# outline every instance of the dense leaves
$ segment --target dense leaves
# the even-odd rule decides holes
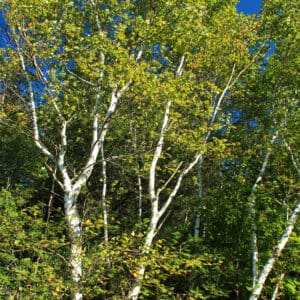
[[[257,237],[259,272],[276,250],[276,246],[299,200],[299,119],[299,1],[264,1],[260,16],[247,16],[237,13],[234,1],[197,0],[181,1],[34,1],[9,0],[0,4],[7,24],[2,24],[0,37],[6,46],[0,49],[0,134],[1,138],[0,157],[0,297],[7,299],[82,299],[75,296],[80,291],[85,299],[125,299],[135,286],[142,286],[138,299],[247,299],[252,291],[251,237],[254,230]],[[299,225],[296,225],[287,245],[265,283],[261,297],[270,298],[278,284],[278,298],[293,299],[299,298]],[[77,282],[71,274],[74,270],[74,245],[80,247],[80,265],[83,274]],[[67,200],[74,185],[84,177],[72,198],[77,215],[68,219]],[[167,208],[156,223],[154,236],[147,247],[155,213],[167,204]],[[73,219],[79,220],[80,234],[71,227]],[[272,135],[278,131],[277,139],[271,144]],[[171,103],[169,114],[165,114],[167,103]],[[258,178],[265,160],[267,166]],[[154,163],[159,146],[162,150]],[[195,234],[195,221],[199,223]],[[139,271],[144,268],[142,278]]]

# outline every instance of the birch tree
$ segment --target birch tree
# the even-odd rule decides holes
[[[188,160],[185,166],[181,169],[183,162],[179,162],[174,171],[159,189],[156,183],[158,161],[162,154],[165,134],[169,116],[169,107],[171,104],[171,99],[168,103],[163,120],[161,130],[155,150],[150,164],[148,182],[149,180],[149,196],[151,203],[151,213],[150,222],[143,246],[142,251],[142,255],[147,257],[153,242],[154,237],[164,221],[162,218],[166,213],[173,200],[176,196],[182,184],[184,177],[191,172],[195,165],[202,161],[205,150],[195,151],[192,159]],[[220,69],[229,76],[224,78],[224,74],[213,73],[212,77],[222,77],[224,86],[217,86],[215,87],[220,93],[216,95],[211,93],[210,105],[200,113],[206,115],[207,129],[198,141],[204,149],[209,141],[212,134],[213,129],[217,122],[220,110],[222,109],[222,103],[230,90],[255,61],[260,52],[258,50],[248,61],[242,63],[243,66],[236,70],[236,64],[233,62],[232,67],[228,70]],[[137,299],[139,295],[142,285],[146,269],[145,263],[142,262],[136,273],[136,284],[129,292],[128,299]],[[181,78],[185,72],[195,75],[197,79],[197,69],[189,68],[189,64],[183,55],[178,62],[178,66],[174,76]],[[173,180],[175,182],[164,202],[160,196],[163,190],[170,185]],[[199,54],[201,53],[195,55],[192,59],[196,61]],[[215,34],[219,38],[220,31]],[[197,214],[196,226],[199,222]],[[233,61],[238,57],[233,56]],[[215,73],[220,70],[214,70]]]
[[[39,8],[36,3],[21,4],[15,1],[9,5],[6,13],[11,32],[12,48],[7,49],[7,54],[14,60],[13,53],[17,55],[20,67],[16,67],[22,79],[22,86],[18,86],[15,93],[20,92],[20,96],[26,104],[30,113],[31,124],[34,143],[38,149],[52,164],[49,168],[55,177],[54,168],[57,167],[60,176],[55,178],[64,193],[64,208],[70,240],[70,256],[72,287],[72,299],[82,299],[81,287],[82,269],[82,253],[83,233],[81,225],[81,215],[78,209],[77,200],[82,188],[90,177],[105,139],[113,115],[120,99],[131,83],[131,79],[126,77],[127,82],[122,84],[116,80],[108,87],[105,96],[102,91],[103,87],[104,68],[106,61],[105,53],[99,49],[100,59],[94,57],[94,68],[99,70],[94,84],[70,70],[68,64],[76,61],[80,66],[80,60],[76,60],[76,56],[80,53],[79,48],[87,50],[86,46],[82,44],[82,36],[80,32],[84,32],[84,27],[76,27],[80,30],[77,34],[74,21],[78,18],[84,18],[86,12],[80,12],[74,3],[66,3],[61,8],[66,9],[63,15],[60,13],[60,6],[53,6],[48,11],[47,4]],[[86,113],[85,117],[90,128],[90,148],[81,166],[74,166],[76,170],[72,170],[67,166],[70,161],[67,157],[70,137],[77,138],[67,134],[73,121],[79,117],[74,114],[81,104]],[[52,126],[41,129],[40,122],[39,105],[51,107],[55,120],[56,131],[53,137],[54,148],[46,144],[43,137],[51,134]],[[75,88],[77,84],[81,86],[88,85],[87,93],[80,94],[81,100],[67,91],[72,84]],[[70,50],[66,41],[73,37],[80,43],[75,46],[75,41],[72,41],[74,48]],[[107,105],[106,112],[100,121],[101,109]],[[96,29],[101,32],[101,28],[96,14]],[[89,101],[93,103],[90,107],[84,105]],[[105,185],[103,191],[103,201],[105,201]],[[90,86],[94,87],[92,93],[88,96],[90,92]],[[60,30],[60,33],[55,36],[55,30]],[[67,71],[70,75],[61,75]],[[88,38],[89,44],[94,40]],[[64,59],[65,54],[70,59]],[[102,171],[105,172],[105,164]]]
[[[0,82],[5,88],[5,101],[19,100],[22,123],[27,121],[34,146],[40,153],[45,166],[56,182],[51,183],[51,203],[55,197],[63,196],[66,229],[70,244],[69,253],[61,255],[64,263],[70,267],[71,299],[112,297],[138,299],[139,295],[160,297],[153,287],[162,288],[167,287],[161,297],[230,297],[234,294],[243,298],[250,276],[247,250],[234,249],[249,243],[249,224],[242,218],[245,195],[262,194],[260,176],[253,187],[260,166],[266,182],[271,182],[275,173],[261,167],[261,141],[270,142],[271,120],[281,124],[283,110],[279,109],[284,95],[276,102],[277,93],[272,94],[274,80],[265,73],[266,80],[259,84],[266,46],[260,20],[238,14],[234,6],[236,1],[154,1],[29,1],[25,3],[13,0],[2,4],[8,26],[9,43],[1,51]],[[176,234],[184,217],[185,231],[179,232],[178,245],[170,239],[170,232]],[[258,233],[264,230],[263,212],[257,209]],[[69,281],[63,278],[66,287],[59,284],[61,298],[70,296],[67,288]],[[290,127],[285,137],[290,149],[295,149],[297,139],[290,138]],[[54,232],[51,224],[62,224],[47,213],[49,232]],[[240,118],[235,125],[229,115],[239,111]],[[258,239],[267,244],[275,240],[264,235]],[[198,238],[205,229],[207,238],[204,242]],[[274,170],[276,164],[267,159],[270,170]],[[259,123],[242,131],[251,121]],[[273,187],[267,187],[265,194],[274,192]],[[264,254],[269,250],[262,246],[259,252]],[[64,230],[58,225],[57,235]],[[275,150],[277,162],[282,161]],[[281,219],[282,206],[277,209]],[[188,238],[193,231],[196,239]],[[262,201],[252,204],[258,208]],[[154,284],[147,275],[155,277]],[[223,175],[224,187],[219,184]],[[51,291],[55,291],[55,285],[51,285]],[[166,247],[161,246],[163,238]],[[231,245],[227,240],[231,236]]]

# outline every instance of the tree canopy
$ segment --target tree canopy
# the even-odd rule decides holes
[[[300,168],[299,157],[299,76],[300,70],[299,1],[265,0],[259,14],[246,16],[235,9],[236,1],[196,0],[69,1],[41,0],[3,0],[0,6],[6,24],[1,24],[0,73],[0,168],[0,297],[7,299],[184,299],[295,299],[299,297],[299,226],[296,221],[300,210],[299,187]]]

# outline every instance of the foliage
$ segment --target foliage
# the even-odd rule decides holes
[[[29,205],[30,195],[27,191],[20,188],[12,194],[8,191],[2,189],[0,197],[1,224],[0,229],[1,242],[0,259],[0,273],[1,283],[0,292],[1,298],[10,299],[37,299],[54,298],[59,299],[64,297],[68,292],[68,281],[63,270],[68,267],[67,261],[65,257],[67,242],[65,238],[63,226],[60,222],[51,223],[47,224],[44,219],[44,208],[42,203],[35,205]]]
[[[0,297],[7,299],[67,299],[71,297],[72,281],[70,274],[71,248],[74,238],[66,221],[63,200],[67,193],[66,173],[60,171],[62,155],[72,185],[81,176],[95,146],[92,141],[95,125],[101,134],[108,128],[101,145],[103,149],[93,163],[93,172],[79,189],[74,202],[80,219],[83,275],[79,287],[85,299],[125,299],[133,286],[140,281],[138,273],[142,265],[146,268],[139,299],[246,299],[251,291],[251,239],[253,219],[249,210],[251,198],[255,200],[255,226],[257,232],[260,270],[273,251],[298,200],[299,190],[299,172],[295,166],[299,160],[299,6],[298,1],[265,0],[259,16],[247,16],[237,13],[234,1],[197,0],[179,1],[112,1],[25,1],[11,0],[0,4],[6,20],[6,47],[0,49],[0,137],[0,185],[3,189],[0,194]],[[262,295],[269,299],[281,274],[286,274],[278,292],[281,298],[299,298],[299,224],[270,275]],[[160,156],[155,171],[155,188],[159,195],[159,209],[175,189],[180,175],[200,152],[203,163],[191,169],[185,177],[176,196],[161,219],[150,248],[145,251],[145,240],[151,229],[153,202],[148,193],[151,167],[160,136],[167,101],[172,103]],[[265,156],[269,151],[271,157],[253,196],[252,190]],[[35,116],[40,141],[55,157],[41,155],[36,147]],[[120,95],[115,112],[110,115],[106,112],[114,95]],[[199,237],[192,237],[196,216],[200,217]],[[281,131],[272,146],[270,140],[276,130]],[[61,132],[66,123],[66,143]],[[199,177],[199,167],[202,171],[201,183]],[[31,114],[34,103],[36,115]],[[103,237],[107,229],[108,241]]]

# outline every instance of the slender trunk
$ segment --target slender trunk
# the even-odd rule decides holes
[[[196,215],[196,216],[194,228],[194,238],[199,238],[200,230],[200,211],[199,207]]]
[[[107,192],[107,171],[106,166],[107,166],[104,153],[104,146],[102,142],[101,146],[101,150],[102,168],[103,185],[102,190],[102,210],[103,214],[104,234],[104,239],[105,247],[107,252],[106,259],[109,265],[110,265],[109,251],[109,243],[108,224],[108,217],[106,196]]]
[[[142,230],[142,219],[143,201],[143,193],[141,177],[139,170],[137,175],[139,192],[138,210],[138,214],[139,232],[143,231]],[[139,166],[137,162],[138,167],[139,169]]]
[[[5,86],[1,95],[0,93],[1,103],[2,101],[1,106],[1,110],[4,111],[5,101]]]
[[[161,216],[159,213],[159,193],[156,193],[156,188],[155,184],[156,178],[156,167],[161,154],[164,140],[164,135],[168,123],[168,119],[171,102],[168,101],[159,138],[152,161],[151,166],[149,172],[149,194],[151,201],[151,219],[148,231],[143,247],[142,251],[142,255],[148,255],[153,241],[159,220]],[[138,299],[144,277],[145,271],[145,263],[141,262],[137,275],[135,286],[129,291],[128,295],[128,299],[133,300]]]
[[[278,292],[281,284],[284,278],[285,274],[283,273],[282,273],[278,282],[276,285],[276,286],[272,295],[272,296],[271,300],[276,300],[277,296],[278,296]]]
[[[137,171],[138,194],[138,220],[139,227],[138,229],[140,233],[142,230],[142,219],[143,199],[143,191],[141,174],[140,170],[141,170],[140,164],[138,158],[137,139],[136,129],[131,122],[130,125],[130,129],[132,137],[132,144],[135,156]]]
[[[77,195],[73,192],[66,192],[64,198],[64,204],[66,220],[68,225],[69,234],[70,240],[70,249],[71,279],[72,283],[71,292],[71,296],[73,300],[82,300],[82,294],[80,291],[81,287],[82,271],[82,235],[81,220],[77,208],[76,201]]]
[[[266,280],[268,276],[272,270],[275,263],[279,257],[281,253],[285,247],[293,231],[295,225],[297,221],[298,215],[300,212],[300,200],[298,197],[298,201],[290,217],[288,218],[287,225],[282,235],[280,240],[274,248],[272,254],[267,261],[262,270],[258,276],[257,284],[253,290],[249,300],[255,300],[259,299],[262,290],[264,286]],[[300,177],[300,169],[294,156],[291,148],[284,138],[284,143],[290,155],[294,169],[295,169]]]
[[[51,214],[52,206],[53,201],[55,192],[55,185],[57,169],[57,166],[55,166],[55,168],[53,176],[51,188],[50,195],[48,203],[48,208],[46,224],[46,229],[48,232],[48,228]]]
[[[255,194],[257,190],[259,184],[262,179],[265,172],[271,153],[270,149],[269,151],[268,149],[265,156],[258,175],[252,187],[250,196],[249,197],[250,202],[249,203],[250,208],[251,224],[251,236],[252,258],[252,288],[256,288],[255,287],[257,283],[258,269],[258,254],[257,237],[256,214],[256,201]],[[270,145],[273,145],[278,136],[279,132],[278,129],[273,136],[270,142]]]
[[[252,229],[251,238],[252,258],[252,287],[253,289],[256,285],[258,272],[258,251],[257,240],[257,236],[256,218],[256,214],[254,209],[251,209],[252,226],[251,231]]]
[[[180,163],[175,171],[161,188],[157,189],[155,185],[156,177],[156,167],[162,151],[164,136],[168,122],[169,109],[172,101],[168,101],[159,138],[152,161],[149,174],[149,195],[152,203],[150,227],[143,248],[143,254],[148,254],[154,237],[156,232],[158,223],[172,202],[182,184],[183,179],[202,158],[204,153],[198,152],[193,159],[184,170],[182,170],[177,180],[175,185],[164,204],[163,203],[159,210],[159,196],[161,191],[164,190],[169,183],[173,178],[180,167],[182,163]],[[235,71],[235,66],[233,66],[231,74],[226,86],[218,100],[215,107],[210,121],[210,125],[214,123],[215,120],[222,101],[226,93],[235,83],[238,79],[250,66],[254,60],[252,62],[239,72],[235,79],[233,78]],[[139,269],[138,274],[137,283],[129,292],[128,299],[133,300],[138,299],[145,273],[145,265],[143,262]],[[181,76],[186,58],[182,56],[178,67],[176,71],[176,76]],[[209,130],[203,142],[206,143],[211,133]]]
[[[201,208],[201,203],[203,194],[203,190],[202,171],[202,163],[203,161],[202,156],[199,160],[198,165],[198,172],[197,176],[198,184],[198,201],[197,205],[198,205],[196,217],[195,221],[194,232],[194,238],[199,238],[200,234],[200,226]]]
[[[142,255],[148,255],[154,238],[158,222],[158,216],[153,214],[151,220],[150,224],[150,228],[147,234],[143,248],[142,253]],[[140,267],[137,273],[136,284],[129,293],[128,295],[128,299],[131,300],[137,300],[140,293],[141,288],[145,273],[146,268],[145,263],[141,263]]]
[[[249,299],[250,300],[258,300],[260,296],[262,290],[264,286],[266,280],[268,276],[272,270],[275,263],[279,257],[282,251],[285,247],[292,233],[297,220],[298,215],[300,211],[300,200],[298,200],[298,202],[292,214],[281,238],[275,247],[272,254],[267,261],[262,270],[259,274],[256,287],[254,289]]]

